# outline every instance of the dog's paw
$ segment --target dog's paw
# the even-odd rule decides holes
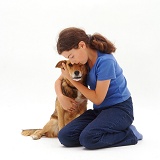
[[[33,140],[37,140],[41,138],[41,137],[33,134],[32,136],[31,134],[31,136]]]

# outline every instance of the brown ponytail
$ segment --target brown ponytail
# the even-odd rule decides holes
[[[92,34],[94,35],[90,36],[89,35],[90,39],[89,47],[93,49],[101,51],[101,52],[109,54],[116,51],[116,49],[114,45],[107,39],[101,35],[99,34]]]
[[[57,50],[60,55],[63,51],[68,51],[74,48],[78,48],[78,45],[80,41],[84,41],[88,47],[92,48],[90,49],[98,50],[104,53],[111,54],[109,53],[115,52],[116,49],[112,43],[101,35],[99,34],[87,35],[84,30],[83,30],[79,28],[71,27],[63,30],[59,33],[59,37],[57,43]]]

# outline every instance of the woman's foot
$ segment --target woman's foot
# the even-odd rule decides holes
[[[139,133],[134,125],[132,125],[129,127],[137,138],[138,140],[142,140],[143,139],[143,135]]]

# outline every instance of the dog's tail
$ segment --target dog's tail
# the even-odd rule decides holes
[[[22,130],[21,134],[24,136],[28,136],[32,135],[35,131],[42,130],[40,129],[24,129],[26,130]]]

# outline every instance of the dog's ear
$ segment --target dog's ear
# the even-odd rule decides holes
[[[54,67],[63,69],[62,63],[65,63],[66,65],[67,60],[61,60],[63,61],[59,61],[56,65],[56,66]]]

